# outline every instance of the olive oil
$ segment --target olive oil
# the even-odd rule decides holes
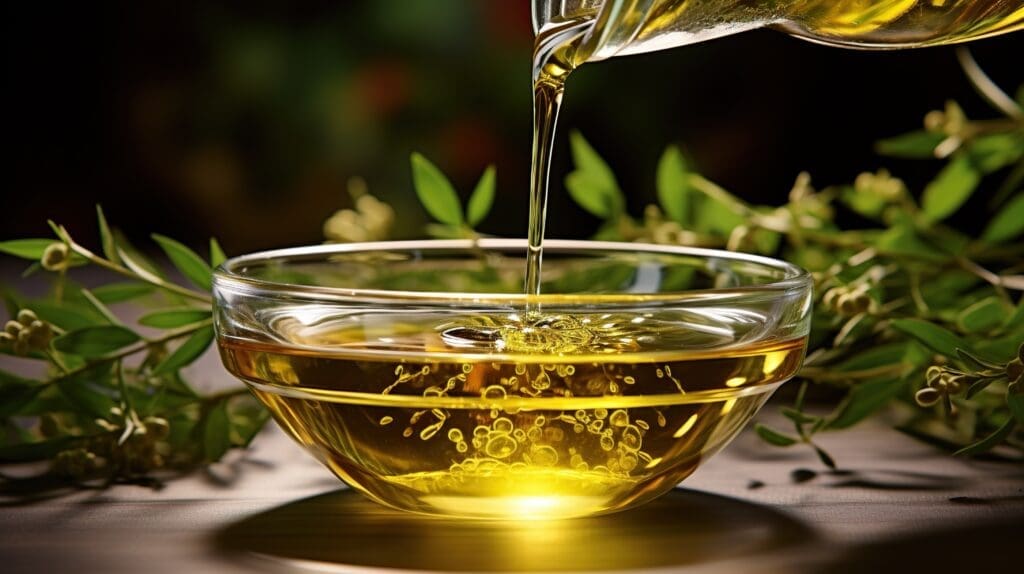
[[[1024,7],[1019,0],[793,0],[783,1],[745,0],[655,0],[635,36],[620,54],[651,51],[671,45],[687,44],[756,27],[773,26],[801,38],[825,44],[862,49],[907,48],[956,43],[1021,29],[1024,24]]]
[[[573,314],[524,319],[515,314],[452,318],[429,314],[392,322],[325,313],[312,318],[308,309],[295,313],[284,311],[268,321],[271,340],[220,339],[221,356],[232,373],[246,381],[284,429],[349,484],[381,502],[411,511],[478,517],[545,518],[588,515],[643,502],[673,487],[733,436],[779,384],[792,376],[803,358],[805,339],[744,342],[742,330],[705,329],[685,316],[671,313]]]

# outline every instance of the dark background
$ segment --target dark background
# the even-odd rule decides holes
[[[400,215],[395,237],[419,236],[427,216],[413,199],[408,154],[415,149],[433,160],[467,193],[490,161],[498,165],[498,202],[483,230],[517,237],[525,232],[530,130],[529,64],[532,41],[528,0],[397,0],[209,3],[160,1],[64,4],[20,2],[5,6],[6,186],[1,239],[47,235],[46,218],[62,221],[83,241],[94,240],[93,204],[102,203],[110,220],[135,240],[160,231],[198,247],[216,234],[229,253],[322,241],[321,224],[335,210],[351,205],[344,183],[352,176],[364,176],[371,192],[395,205]],[[680,142],[701,172],[746,199],[768,203],[783,202],[796,173],[807,168],[819,185],[849,181],[859,172],[885,166],[918,185],[937,169],[935,164],[881,159],[871,153],[873,140],[920,127],[923,114],[956,98],[972,117],[996,116],[970,89],[950,47],[887,53],[855,52],[817,46],[770,31],[757,31],[687,48],[584,66],[570,79],[557,143],[549,231],[554,236],[584,236],[597,223],[567,200],[560,184],[568,168],[567,129],[579,128],[616,171],[634,209],[653,200],[654,163],[667,143]],[[996,81],[1013,92],[1024,80],[1024,39],[1021,33],[973,43],[974,55]]]

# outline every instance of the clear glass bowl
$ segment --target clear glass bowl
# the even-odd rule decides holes
[[[416,512],[454,516],[521,519],[581,516],[620,510],[643,503],[673,488],[736,434],[779,385],[794,375],[803,358],[809,326],[811,279],[805,271],[779,260],[729,252],[653,245],[553,240],[545,243],[542,296],[522,294],[526,241],[488,239],[476,241],[425,241],[332,245],[274,251],[233,258],[216,271],[214,286],[217,338],[223,362],[268,408],[284,430],[347,483],[381,504]]]

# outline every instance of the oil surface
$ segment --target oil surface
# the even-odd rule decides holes
[[[715,317],[715,327],[686,314],[636,313],[530,317],[486,315],[453,320],[428,313],[397,320],[326,313],[313,317],[305,307],[301,318],[283,311],[267,320],[273,340],[220,339],[225,365],[250,386],[284,429],[348,483],[386,504],[413,511],[479,517],[548,518],[602,513],[641,503],[673,487],[740,430],[778,384],[792,376],[803,357],[805,339],[743,343],[750,317],[733,317],[737,329],[728,329],[730,317]]]

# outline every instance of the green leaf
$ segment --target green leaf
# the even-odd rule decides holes
[[[891,327],[917,340],[935,352],[951,358],[957,358],[956,348],[961,348],[971,353],[971,347],[957,335],[931,322],[919,319],[908,318],[892,320]]]
[[[976,275],[965,270],[953,269],[946,269],[940,274],[932,276],[921,285],[921,293],[927,303],[931,307],[956,307],[960,305],[965,292],[976,286],[983,281]]]
[[[588,174],[580,172],[572,172],[567,175],[564,184],[574,202],[585,210],[593,215],[603,219],[613,219],[619,210],[614,200],[614,193],[609,190],[603,181]]]
[[[746,223],[746,218],[735,212],[728,204],[706,195],[698,204],[696,211],[695,225],[697,230],[701,232],[715,233],[722,236],[728,236],[737,227]]]
[[[760,438],[773,445],[782,447],[791,446],[799,442],[799,439],[790,435],[775,430],[759,423],[755,425],[755,431]]]
[[[946,138],[945,134],[920,130],[881,140],[875,143],[876,152],[882,155],[901,158],[921,159],[934,158],[934,149]]]
[[[957,324],[960,329],[968,333],[978,333],[985,332],[1001,325],[1009,310],[1002,300],[994,295],[977,301],[957,314]]]
[[[496,170],[492,164],[483,173],[468,201],[466,212],[467,221],[470,226],[474,227],[484,220],[490,211],[495,197],[496,189]]]
[[[931,181],[926,187],[922,198],[922,206],[924,215],[934,222],[940,221],[948,217],[957,211],[976,189],[980,181],[981,176],[971,163],[967,156],[961,155],[956,157],[946,165],[936,178]]]
[[[878,195],[870,193],[858,193],[853,186],[845,186],[842,190],[840,198],[845,205],[857,213],[869,218],[876,218],[881,215],[888,203],[886,199]]]
[[[590,213],[606,219],[616,216],[623,212],[625,204],[624,198],[612,171],[606,163],[577,130],[570,133],[570,145],[576,171],[571,172],[566,178],[566,187],[574,201]]]
[[[116,243],[101,206],[97,204],[96,209],[99,229],[103,251],[107,259],[116,263],[120,263],[120,258],[118,252]]]
[[[154,370],[154,374],[166,374],[177,370],[191,363],[200,357],[213,341],[214,335],[213,327],[203,327],[197,331],[192,335],[158,366]]]
[[[449,179],[432,163],[420,154],[414,152],[411,156],[411,162],[414,187],[418,197],[429,214],[438,221],[453,226],[460,226],[463,222],[462,208],[457,194]]]
[[[429,237],[437,239],[454,239],[465,238],[466,236],[462,227],[456,227],[438,223],[429,223],[424,227],[425,232]]]
[[[195,286],[209,292],[212,288],[212,271],[209,265],[202,258],[189,248],[174,239],[158,234],[153,234],[152,238],[159,244],[176,268]]]
[[[58,303],[47,300],[28,302],[24,307],[30,309],[36,313],[39,318],[67,331],[78,330],[107,323],[106,319],[92,309],[73,305],[68,300]]]
[[[14,415],[19,414],[23,407],[32,402],[36,397],[46,386],[40,385],[31,386],[19,384],[5,384],[0,387],[0,422]]]
[[[995,370],[1002,370],[1003,366],[1001,363],[991,362],[976,356],[962,349],[957,349],[957,357],[972,370],[980,371],[992,369]]]
[[[99,286],[92,290],[93,295],[101,301],[108,304],[127,301],[151,294],[154,290],[153,286],[148,284],[137,282],[119,282]]]
[[[81,288],[80,293],[87,301],[99,314],[103,316],[106,321],[111,324],[119,324],[120,322],[110,309],[89,290],[85,288]]]
[[[219,243],[216,238],[210,238],[210,266],[213,268],[220,266],[227,258]]]
[[[987,174],[995,172],[1020,160],[1024,154],[1024,135],[1020,132],[993,133],[972,139],[966,149],[973,165],[983,173]]]
[[[106,375],[97,375],[93,372],[87,372],[68,379],[60,380],[57,385],[63,395],[79,410],[88,413],[91,418],[99,418],[106,419],[111,416],[111,409],[117,405],[114,399],[109,393],[113,393],[109,387],[101,386],[90,380],[96,377],[106,380]]]
[[[613,171],[577,129],[569,133],[571,152],[576,170],[590,174],[597,178],[606,182],[609,186],[618,187]]]
[[[1012,314],[1009,314],[1004,322],[1004,327],[1020,326],[1024,324],[1024,297],[1019,302]]]
[[[235,403],[231,415],[232,437],[231,441],[234,446],[247,447],[269,419],[269,412],[264,408],[250,399],[249,404],[239,401]]]
[[[210,309],[180,308],[178,309],[170,309],[157,311],[149,313],[143,316],[138,320],[139,324],[151,327],[165,329],[180,327],[212,318]]]
[[[40,260],[47,246],[60,242],[53,239],[18,239],[0,242],[0,252],[17,257],[30,260]]]
[[[907,385],[905,380],[883,377],[885,378],[870,379],[853,387],[847,396],[828,419],[827,429],[844,429],[854,425],[872,414],[885,405]]]
[[[230,436],[231,430],[230,421],[227,409],[227,401],[221,400],[207,413],[203,426],[203,442],[205,459],[210,462],[218,461],[227,451],[231,446]]]
[[[666,215],[673,220],[683,226],[688,225],[689,203],[688,169],[685,159],[680,149],[675,145],[667,147],[658,162],[656,176],[656,187],[658,200]]]
[[[116,325],[101,325],[71,331],[53,340],[53,347],[63,353],[76,355],[87,358],[99,357],[118,350],[141,340],[140,336],[134,332],[122,326]]]
[[[1008,391],[1006,399],[1007,404],[1011,413],[1018,424],[1024,427],[1024,393],[1021,389],[1023,383],[1017,382],[1010,385]]]
[[[985,453],[1002,443],[1009,435],[1017,423],[1016,419],[1012,417],[1005,421],[1003,425],[991,434],[984,438],[955,452],[954,455],[972,456]]]
[[[53,439],[35,442],[22,442],[0,446],[0,463],[11,464],[33,462],[52,458],[76,441],[86,437],[61,436]]]
[[[781,410],[781,414],[793,422],[798,425],[802,425],[816,422],[820,417],[813,415],[809,415],[801,411],[787,407],[786,407]]]
[[[982,235],[982,239],[991,243],[999,243],[1013,239],[1024,233],[1024,193],[1018,193],[994,215],[993,219],[989,222]]]
[[[113,230],[115,234],[118,251],[120,257],[125,266],[140,275],[149,279],[158,281],[165,278],[164,272],[132,244],[125,235],[117,230]]]
[[[857,354],[850,357],[832,368],[842,372],[856,371],[887,366],[902,363],[907,347],[907,342],[895,342],[871,347]]]

